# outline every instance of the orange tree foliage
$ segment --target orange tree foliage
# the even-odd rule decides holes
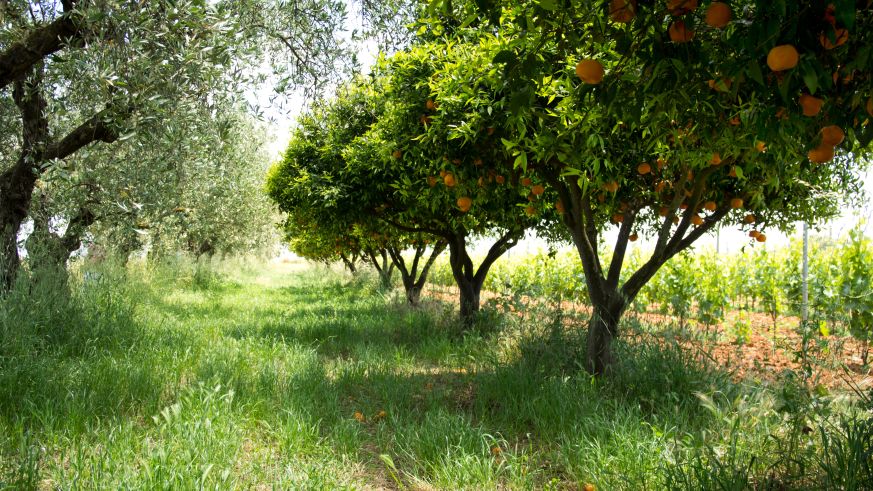
[[[836,213],[841,197],[857,191],[856,171],[864,165],[873,131],[869,121],[873,115],[871,61],[873,12],[867,2],[738,1],[726,3],[731,19],[711,11],[713,2],[637,2],[631,14],[616,15],[613,2],[531,0],[506,2],[431,3],[431,16],[419,29],[424,38],[434,38],[439,30],[484,52],[478,78],[503,112],[495,117],[504,122],[503,142],[518,170],[548,184],[548,192],[556,193],[566,211],[562,220],[580,255],[594,312],[589,328],[588,367],[595,373],[606,372],[612,361],[609,344],[618,333],[618,320],[638,292],[666,261],[718,225],[732,224],[750,231],[753,240],[764,241],[767,227],[789,228],[794,221],[823,219]],[[622,274],[628,241],[643,234],[656,242],[650,258],[631,274]],[[437,92],[458,93],[471,83],[447,73],[439,75]],[[608,264],[602,264],[597,252],[608,229],[619,229]],[[496,65],[501,69],[500,77],[488,77]],[[836,125],[840,131],[822,130]]]

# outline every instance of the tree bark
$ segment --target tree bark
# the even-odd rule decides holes
[[[611,301],[601,305],[594,305],[591,318],[589,323],[586,358],[586,367],[589,372],[595,375],[601,375],[608,374],[612,367],[614,362],[611,348],[613,340],[618,337],[618,325],[627,303],[620,298],[610,297]]]
[[[50,142],[48,126],[45,110],[47,104],[42,91],[42,66],[38,66],[23,80],[14,81],[13,98],[21,113],[22,127],[22,145],[19,157],[15,165],[0,174],[0,291],[10,289],[17,274],[20,261],[17,248],[17,237],[22,223],[29,214],[35,184],[44,168],[42,164],[52,160],[65,158],[91,143],[98,141],[110,143],[116,140],[118,135],[108,122],[108,110],[104,110],[85,121],[59,141]]]
[[[450,264],[454,278],[459,289],[460,317],[464,324],[471,324],[480,310],[480,299],[481,289],[490,268],[496,260],[517,243],[524,231],[512,230],[508,231],[498,238],[489,250],[478,269],[474,268],[472,260],[466,248],[466,231],[446,235],[450,252]]]
[[[81,33],[70,11],[65,8],[65,12],[57,19],[50,23],[34,28],[24,39],[8,46],[0,55],[0,88],[5,87],[11,83],[25,79],[30,71],[48,56],[64,48],[72,40],[81,38]],[[65,6],[71,9],[76,2],[66,2]]]
[[[357,269],[355,265],[355,257],[353,256],[350,258],[343,253],[340,254],[341,259],[346,267],[352,275],[357,275]]]
[[[664,218],[658,230],[656,245],[651,257],[621,285],[620,280],[629,238],[634,226],[637,213],[647,203],[631,203],[621,224],[608,270],[603,269],[597,250],[599,241],[595,205],[579,186],[567,183],[560,178],[560,164],[544,170],[544,176],[551,186],[556,189],[566,209],[562,220],[569,231],[583,266],[589,298],[593,310],[589,327],[585,367],[594,375],[608,374],[614,361],[611,350],[612,341],[618,336],[618,327],[621,316],[643,287],[668,260],[688,247],[710,229],[730,211],[729,205],[725,203],[704,220],[703,224],[689,230],[692,215],[696,213],[708,177],[716,168],[711,167],[697,173],[697,179],[691,183],[692,189],[690,197],[685,195],[686,173],[674,184],[675,192],[669,208],[678,211],[682,202],[687,199],[689,205],[682,215],[676,229],[672,231],[674,215],[670,214]]]
[[[374,250],[368,250],[367,252],[374,267],[377,271],[380,281],[380,288],[387,290],[391,287],[391,281],[395,267],[394,263],[390,259],[389,255],[386,249],[379,249],[378,252],[379,257],[378,259]]]
[[[426,251],[425,245],[420,245],[415,248],[415,255],[411,264],[408,268],[399,248],[389,247],[388,250],[393,262],[400,273],[407,299],[407,303],[414,308],[420,304],[420,296],[426,282],[429,271],[436,258],[446,249],[446,241],[439,241],[432,250],[430,255],[419,273],[418,268],[421,259]]]

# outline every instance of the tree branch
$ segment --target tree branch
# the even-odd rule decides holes
[[[38,27],[31,32],[22,40],[11,45],[0,54],[0,89],[17,80],[22,80],[35,65],[43,60],[48,56],[64,48],[71,39],[81,37],[81,33],[66,6],[72,7],[74,2],[69,1],[64,2],[65,12],[61,17],[48,24]]]

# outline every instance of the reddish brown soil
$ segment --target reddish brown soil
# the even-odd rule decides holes
[[[777,317],[775,332],[772,319],[768,314],[760,312],[744,312],[745,319],[751,327],[747,343],[738,343],[734,327],[741,315],[738,311],[730,311],[723,322],[712,326],[704,326],[689,320],[683,328],[677,318],[659,313],[650,308],[645,312],[629,312],[625,314],[627,327],[624,335],[638,341],[675,342],[696,354],[703,362],[712,363],[730,370],[737,380],[753,381],[760,380],[775,380],[790,370],[800,375],[803,364],[799,361],[804,339],[797,331],[801,319],[791,316]],[[862,344],[852,337],[833,335],[824,336],[817,332],[807,340],[807,364],[811,369],[810,382],[832,388],[847,388],[852,384],[864,390],[873,386],[873,367],[864,367],[861,356]],[[584,304],[564,301],[560,308],[566,313],[577,314],[567,318],[568,327],[578,327],[590,313],[590,307]],[[458,303],[457,288],[433,286],[426,291],[426,296],[439,302]],[[492,292],[482,292],[482,301],[501,301],[500,296]],[[526,305],[543,306],[538,299],[522,298],[521,303]],[[510,306],[507,310],[523,315],[524,308],[517,309]],[[634,329],[639,324],[643,329]]]

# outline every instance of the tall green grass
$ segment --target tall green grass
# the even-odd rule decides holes
[[[871,416],[850,397],[841,402],[796,383],[783,387],[733,381],[723,368],[707,365],[674,345],[621,342],[616,349],[623,362],[610,378],[592,379],[579,366],[585,335],[571,326],[584,324],[539,305],[523,318],[488,310],[477,327],[464,331],[448,305],[432,301],[417,309],[407,308],[401,294],[379,293],[375,280],[346,277],[320,267],[242,262],[194,263],[181,259],[156,265],[145,263],[77,273],[67,294],[59,294],[46,279],[35,287],[22,283],[0,303],[0,488],[120,489],[335,489],[398,488],[421,489],[574,489],[591,482],[601,489],[862,489],[870,483],[869,440],[864,440]]]

